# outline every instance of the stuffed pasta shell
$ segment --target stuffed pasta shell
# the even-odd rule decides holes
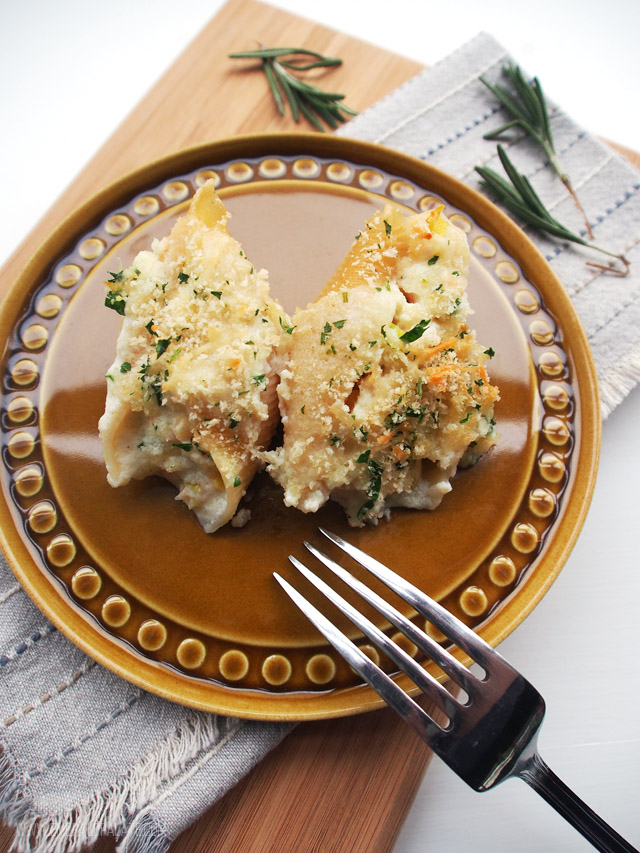
[[[406,217],[398,208],[390,207],[372,216],[356,239],[351,250],[317,300],[293,316],[291,334],[285,335],[281,347],[282,368],[278,394],[284,432],[283,445],[267,455],[270,473],[283,486],[285,503],[306,512],[314,512],[330,498],[342,504],[352,525],[377,522],[393,506],[435,509],[448,491],[457,466],[472,463],[494,444],[494,403],[499,397],[486,372],[492,350],[478,343],[466,322],[471,312],[466,292],[469,253],[465,234],[450,223],[439,209]]]
[[[177,486],[178,496],[194,512],[205,531],[213,532],[233,518],[240,500],[260,464],[257,453],[268,446],[278,419],[273,361],[286,314],[270,296],[267,273],[255,269],[227,228],[228,214],[210,182],[197,191],[186,214],[177,221],[169,235],[138,254],[131,268],[111,274],[106,304],[124,316],[113,363],[108,372],[106,407],[99,426],[110,485],[116,487],[157,473]]]

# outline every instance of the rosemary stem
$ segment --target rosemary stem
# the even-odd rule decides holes
[[[583,245],[589,248],[626,263],[626,260],[623,255],[604,248],[593,243],[587,242],[585,241]]]
[[[594,238],[594,234],[586,212],[576,192],[573,187],[569,174],[565,171],[556,154],[554,149],[544,140],[539,140],[548,159],[550,164],[569,193],[581,215],[583,219],[588,236],[592,241]]]
[[[301,48],[266,48],[261,44],[259,49],[229,53],[229,57],[235,59],[259,59],[277,109],[281,115],[285,115],[285,104],[288,103],[294,121],[299,122],[301,115],[314,127],[321,132],[325,130],[323,123],[333,130],[349,116],[357,113],[343,103],[345,96],[340,93],[325,91],[299,75],[309,70],[316,68],[331,68],[343,64],[340,58],[326,57],[317,52]]]
[[[503,146],[498,145],[498,154],[506,175],[506,179],[488,167],[476,166],[476,171],[481,177],[483,186],[487,189],[514,215],[533,227],[554,237],[576,243],[615,259],[623,266],[621,270],[610,263],[606,265],[587,261],[588,266],[610,274],[625,276],[629,274],[630,264],[623,254],[606,249],[573,232],[553,217],[546,208],[527,177],[517,171]],[[593,241],[593,235],[589,235],[589,239]]]
[[[503,71],[512,86],[510,90],[498,83],[493,84],[481,76],[480,80],[493,94],[513,119],[485,136],[488,139],[502,139],[504,133],[513,127],[518,126],[537,144],[541,147],[551,166],[571,196],[584,221],[585,227],[591,240],[594,236],[587,214],[573,187],[569,176],[559,161],[555,150],[548,106],[538,78],[534,78],[531,82],[527,81],[518,65],[504,66]]]
[[[573,200],[583,219],[587,233],[590,239],[594,239],[594,234],[586,212],[577,194],[574,189],[568,174],[564,174],[559,176]]]

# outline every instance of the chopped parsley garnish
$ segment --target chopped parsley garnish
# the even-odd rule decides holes
[[[434,255],[427,261],[428,265],[433,265],[438,261],[439,257],[438,255]]]
[[[172,446],[178,448],[187,452],[190,452],[193,448],[193,442],[178,442],[176,443],[172,443]]]
[[[430,323],[430,319],[423,319],[412,328],[400,336],[400,340],[410,343],[420,338]]]
[[[459,421],[460,424],[463,424],[468,422],[470,418],[471,414],[470,411],[464,418]]]
[[[181,351],[181,347],[178,347],[169,358],[167,363],[172,363],[174,359],[178,356]]]
[[[369,461],[370,453],[370,449],[367,449],[359,455],[357,459],[356,458],[356,463],[366,463]]]
[[[490,347],[484,351],[484,355],[485,354],[489,356],[489,358],[493,358],[495,356],[495,352],[493,348],[491,347]]]
[[[336,445],[340,443],[340,437],[336,435],[332,435],[330,438],[330,444],[332,445]]]
[[[240,420],[232,415],[230,415],[229,418],[229,429],[233,429],[239,424]]]
[[[107,373],[106,375],[105,373],[105,378],[113,382],[114,380],[113,376],[111,374]]]
[[[395,426],[399,425],[405,421],[406,417],[407,416],[403,413],[395,410],[385,417],[385,423],[389,426]]]
[[[118,291],[109,290],[105,298],[105,306],[115,311],[124,317],[125,312],[126,298],[124,294]]]
[[[280,315],[279,320],[279,322],[282,329],[288,334],[292,334],[293,330],[294,330],[295,326],[289,326],[284,322],[282,317]]]
[[[484,381],[481,379],[478,379],[474,381],[477,386],[482,386],[484,385]]]
[[[112,277],[108,279],[108,283],[119,282],[123,281],[123,270],[115,273],[108,270],[108,275]]]
[[[300,410],[301,414],[305,414],[305,405],[303,405]]]
[[[222,291],[210,291],[211,295],[212,295],[215,297],[220,300],[221,299]]]
[[[332,329],[330,322],[325,322],[323,329],[320,336],[320,343],[323,344],[326,342],[327,336],[331,333]]]
[[[155,324],[153,319],[151,319],[145,326],[145,327],[150,335],[157,337],[157,333],[155,332],[153,328]]]
[[[390,236],[391,235],[392,227],[390,223],[386,220],[382,220],[384,221],[386,236]]]
[[[453,272],[452,270],[452,275],[457,276],[459,276],[459,271],[455,270]]]
[[[252,380],[254,384],[259,385],[263,384],[266,386],[265,374],[264,374],[253,375]]]
[[[347,291],[344,291],[342,294],[342,298],[344,303],[347,303],[349,299],[349,295]]]
[[[332,325],[336,328],[340,329],[345,325],[346,321],[346,319],[340,319],[342,320],[334,321]]]
[[[189,279],[189,275],[183,272],[179,272],[177,276],[179,281],[182,283],[186,283]]]
[[[378,499],[382,483],[382,467],[374,460],[369,459],[367,463],[370,476],[370,481],[367,490],[368,500],[362,505],[358,511],[357,516],[360,520],[365,517],[374,506]]]
[[[416,408],[409,406],[406,411],[407,416],[410,417],[418,418],[420,423],[422,423],[426,410],[425,406],[421,406]]]
[[[165,339],[158,339],[156,343],[156,353],[158,358],[166,351],[172,339],[170,337]]]
[[[126,361],[121,364],[120,368],[120,372],[124,374],[125,373],[129,372],[131,369],[131,363]]]
[[[158,375],[153,381],[150,385],[152,391],[156,399],[158,405],[161,406],[162,404],[162,382]]]
[[[234,479],[233,486],[235,487],[239,487],[241,484],[241,478],[238,476],[237,475]]]

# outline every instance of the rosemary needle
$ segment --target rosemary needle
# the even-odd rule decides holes
[[[480,166],[474,167],[482,179],[483,185],[511,212],[530,225],[555,237],[579,244],[614,258],[623,265],[622,271],[611,265],[605,265],[588,262],[588,265],[600,270],[626,276],[629,271],[629,263],[625,257],[588,241],[556,220],[546,208],[527,177],[516,169],[503,147],[498,144],[498,154],[509,180],[505,179],[490,168]]]
[[[335,67],[342,64],[342,60],[338,58],[326,57],[317,52],[300,48],[262,48],[255,50],[230,53],[228,58],[251,59],[259,59],[279,113],[284,116],[287,102],[294,120],[298,123],[302,114],[317,130],[324,131],[323,122],[333,129],[356,112],[341,102],[346,98],[343,94],[326,92],[314,85],[300,78],[297,74],[315,68]]]
[[[594,237],[587,215],[573,187],[569,176],[562,166],[556,153],[552,132],[548,107],[541,85],[537,77],[528,82],[519,66],[510,64],[502,69],[511,86],[511,90],[498,83],[492,84],[481,76],[480,80],[494,95],[513,118],[498,128],[484,135],[484,139],[495,140],[504,138],[503,134],[514,127],[519,127],[542,148],[551,166],[567,189],[584,218],[585,226],[590,240]]]

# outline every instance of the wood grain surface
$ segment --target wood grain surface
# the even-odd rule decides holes
[[[266,91],[263,75],[243,70],[243,65],[220,60],[230,51],[253,48],[258,41],[268,45],[295,44],[345,59],[341,67],[317,75],[330,74],[331,90],[348,92],[348,104],[360,112],[421,70],[422,65],[254,0],[229,0],[107,141],[4,266],[0,274],[0,298],[6,293],[32,253],[66,215],[110,182],[153,159],[191,145],[246,132],[309,129],[279,115]],[[300,724],[277,749],[173,844],[170,853],[277,853],[328,853],[332,851],[355,853],[382,853],[391,849],[429,760],[430,751],[396,715],[386,710],[340,720]],[[0,853],[8,851],[13,833],[8,827],[0,827]],[[115,839],[103,838],[93,847],[97,853],[115,850]],[[618,149],[639,167],[640,154]]]

